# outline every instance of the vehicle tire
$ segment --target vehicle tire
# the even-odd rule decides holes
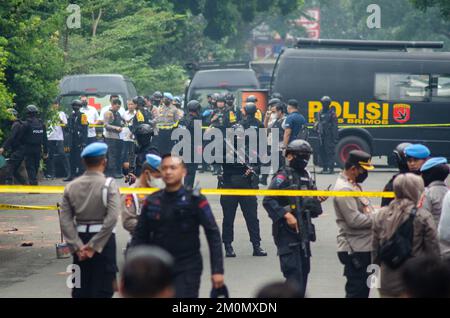
[[[354,150],[361,150],[370,153],[371,150],[369,144],[365,140],[360,137],[354,136],[348,136],[341,139],[338,143],[336,147],[336,161],[338,165],[342,168],[344,168],[345,162],[348,157],[350,152]]]

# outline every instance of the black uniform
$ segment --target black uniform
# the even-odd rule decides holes
[[[320,144],[319,153],[324,171],[332,172],[334,170],[335,158],[335,151],[336,145],[338,141],[338,123],[336,114],[334,108],[330,108],[327,112],[322,111],[318,114],[318,118],[317,131],[318,131]]]
[[[25,155],[25,146],[24,141],[25,123],[19,120],[16,120],[12,123],[11,132],[9,136],[5,141],[2,147],[4,150],[9,152],[9,159],[6,167],[5,174],[6,184],[12,184],[12,180],[13,176],[20,184],[26,184],[26,181],[23,176],[19,173],[19,169],[24,159]]]
[[[240,206],[244,216],[250,236],[250,240],[254,246],[259,246],[261,241],[259,225],[259,221],[257,215],[257,196],[220,196],[220,202],[224,213],[222,239],[225,244],[231,244],[234,239],[234,221],[238,204]],[[223,172],[221,188],[242,189],[258,189],[258,184],[259,162],[252,164],[248,163],[249,153],[249,142],[245,141],[247,159],[245,160],[248,165],[238,164],[236,158],[234,163],[226,163],[226,157],[222,166]],[[239,122],[244,129],[254,128],[258,136],[258,129],[263,127],[260,121],[252,117]],[[255,172],[249,176],[245,176],[246,171],[250,168]],[[237,150],[237,146],[235,143],[235,150]]]
[[[132,240],[131,245],[135,246],[145,244],[158,246],[168,251],[175,259],[174,265],[176,298],[198,298],[200,279],[203,267],[200,249],[199,227],[203,226],[208,242],[210,253],[211,268],[212,274],[223,274],[223,257],[220,239],[220,233],[208,202],[204,196],[194,194],[183,187],[176,192],[159,191],[149,196],[144,202]]]
[[[132,121],[132,124],[130,128],[130,131],[134,134],[136,130],[140,125],[144,124],[148,124],[152,126],[153,126],[153,116],[151,112],[147,108],[143,107],[143,108],[138,110]]]
[[[287,212],[292,211],[292,208],[296,206],[295,198],[283,197],[271,197],[269,196],[264,198],[263,205],[273,222],[273,235],[280,260],[281,270],[286,280],[294,284],[299,288],[302,295],[304,295],[306,290],[308,275],[310,271],[310,260],[311,254],[310,241],[315,241],[315,231],[310,219],[318,217],[322,212],[321,206],[319,202],[316,198],[307,198],[299,199],[301,216],[297,215],[297,220],[301,217],[308,226],[307,232],[299,225],[300,235],[289,227],[284,217]],[[275,175],[269,187],[272,190],[292,189],[303,190],[316,190],[316,187],[308,172],[304,170],[300,173],[289,167],[284,167]],[[307,215],[306,210],[310,212],[310,216]]]
[[[42,147],[45,154],[48,154],[48,144],[47,137],[46,128],[41,119],[34,117],[28,117],[25,123],[24,139],[25,149],[25,160],[26,168],[30,185],[37,185],[38,183],[37,176],[39,169],[42,152]]]
[[[68,145],[70,149],[70,167],[71,169],[70,178],[74,178],[82,174],[84,170],[81,161],[81,153],[86,146],[88,141],[88,123],[86,115],[78,111],[73,111],[68,120],[67,130],[68,140]]]
[[[195,133],[195,121],[202,121],[202,117],[198,114],[194,115],[190,113],[187,113],[182,119],[179,124],[179,127],[186,129],[189,131],[191,138],[191,156],[189,162],[186,163],[187,169],[187,175],[184,180],[184,185],[191,188],[194,186],[196,171],[198,167],[198,163],[195,162],[195,152],[198,151],[195,146],[195,141],[194,137]]]

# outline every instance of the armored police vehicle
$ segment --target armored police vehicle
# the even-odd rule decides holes
[[[207,95],[217,93],[222,94],[233,93],[236,97],[239,90],[250,89],[259,89],[260,85],[254,71],[250,68],[250,64],[247,62],[228,62],[226,63],[202,63],[197,65],[193,64],[187,64],[186,66],[191,75],[192,79],[186,90],[186,100],[185,105],[189,101],[194,99],[199,101],[202,107],[207,107]]]
[[[443,49],[443,43],[439,42],[358,41],[348,40],[322,40],[300,39],[296,48],[285,49],[280,55],[274,68],[270,92],[277,92],[287,99],[296,98],[301,106],[301,111],[310,124],[314,123],[322,107],[320,100],[322,96],[331,96],[339,123],[339,141],[336,151],[336,161],[342,167],[350,151],[358,149],[370,152],[373,156],[389,156],[396,145],[402,142],[422,143],[430,147],[434,155],[450,157],[450,52],[437,52],[432,49]],[[312,136],[311,143],[317,147],[317,137]]]

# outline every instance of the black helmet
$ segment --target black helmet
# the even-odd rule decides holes
[[[199,113],[201,109],[201,107],[200,103],[196,100],[192,100],[187,104],[187,108],[189,112],[194,112]]]
[[[235,99],[234,95],[231,93],[227,93],[225,97],[225,100],[228,101],[234,101]]]
[[[134,134],[136,138],[138,145],[142,147],[150,144],[152,135],[153,135],[153,129],[151,125],[147,124],[142,124],[137,127],[137,128]]]
[[[163,94],[159,91],[157,91],[152,95],[152,99],[157,100],[161,100],[163,98]]]
[[[39,112],[38,108],[34,105],[28,105],[26,108],[26,113],[29,114],[37,114]]]
[[[256,103],[258,101],[256,97],[257,96],[251,95],[247,97],[246,100],[247,103]]]
[[[83,102],[82,104],[81,100],[75,99],[77,100],[73,100],[71,104],[71,106],[77,108],[81,108],[83,106]]]
[[[279,105],[277,104],[281,104],[281,100],[277,98],[272,98],[271,100],[270,98],[268,105],[269,107]]]
[[[245,104],[244,108],[247,115],[252,115],[256,114],[257,110],[257,108],[256,104],[252,102],[249,102]]]
[[[405,172],[409,171],[407,164],[407,161],[405,151],[406,148],[412,145],[411,143],[401,143],[394,149],[393,154],[394,159],[397,164],[400,171],[401,172]]]
[[[217,102],[226,102],[226,99],[224,95],[222,94],[221,94],[217,96],[216,101]]]
[[[276,98],[280,100],[283,100],[282,95],[279,93],[276,92],[272,94],[271,98],[274,99]]]
[[[300,155],[306,155],[310,156],[313,152],[313,150],[310,144],[306,141],[301,139],[296,139],[298,140],[295,140],[290,143],[289,144],[286,149],[286,156],[287,154]]]
[[[329,96],[323,96],[321,99],[322,104],[324,102],[332,103],[330,102],[332,101],[331,98]]]
[[[146,105],[145,100],[143,96],[137,96],[133,98],[132,102],[138,106],[139,107],[144,107]]]

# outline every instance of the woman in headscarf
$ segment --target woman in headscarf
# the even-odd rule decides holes
[[[391,268],[384,262],[380,260],[379,250],[381,246],[393,236],[401,225],[409,219],[411,213],[417,208],[416,214],[413,220],[413,236],[411,257],[415,257],[427,255],[439,255],[439,247],[437,237],[436,225],[430,212],[420,207],[419,206],[424,190],[424,183],[421,177],[410,173],[406,174],[400,175],[394,180],[394,187],[395,199],[386,207],[382,209],[374,218],[373,233],[373,248],[372,257],[373,263],[377,264],[381,266],[380,279],[380,287],[379,291],[381,297],[401,297],[404,293],[404,288],[400,277],[403,265],[395,269]]]

